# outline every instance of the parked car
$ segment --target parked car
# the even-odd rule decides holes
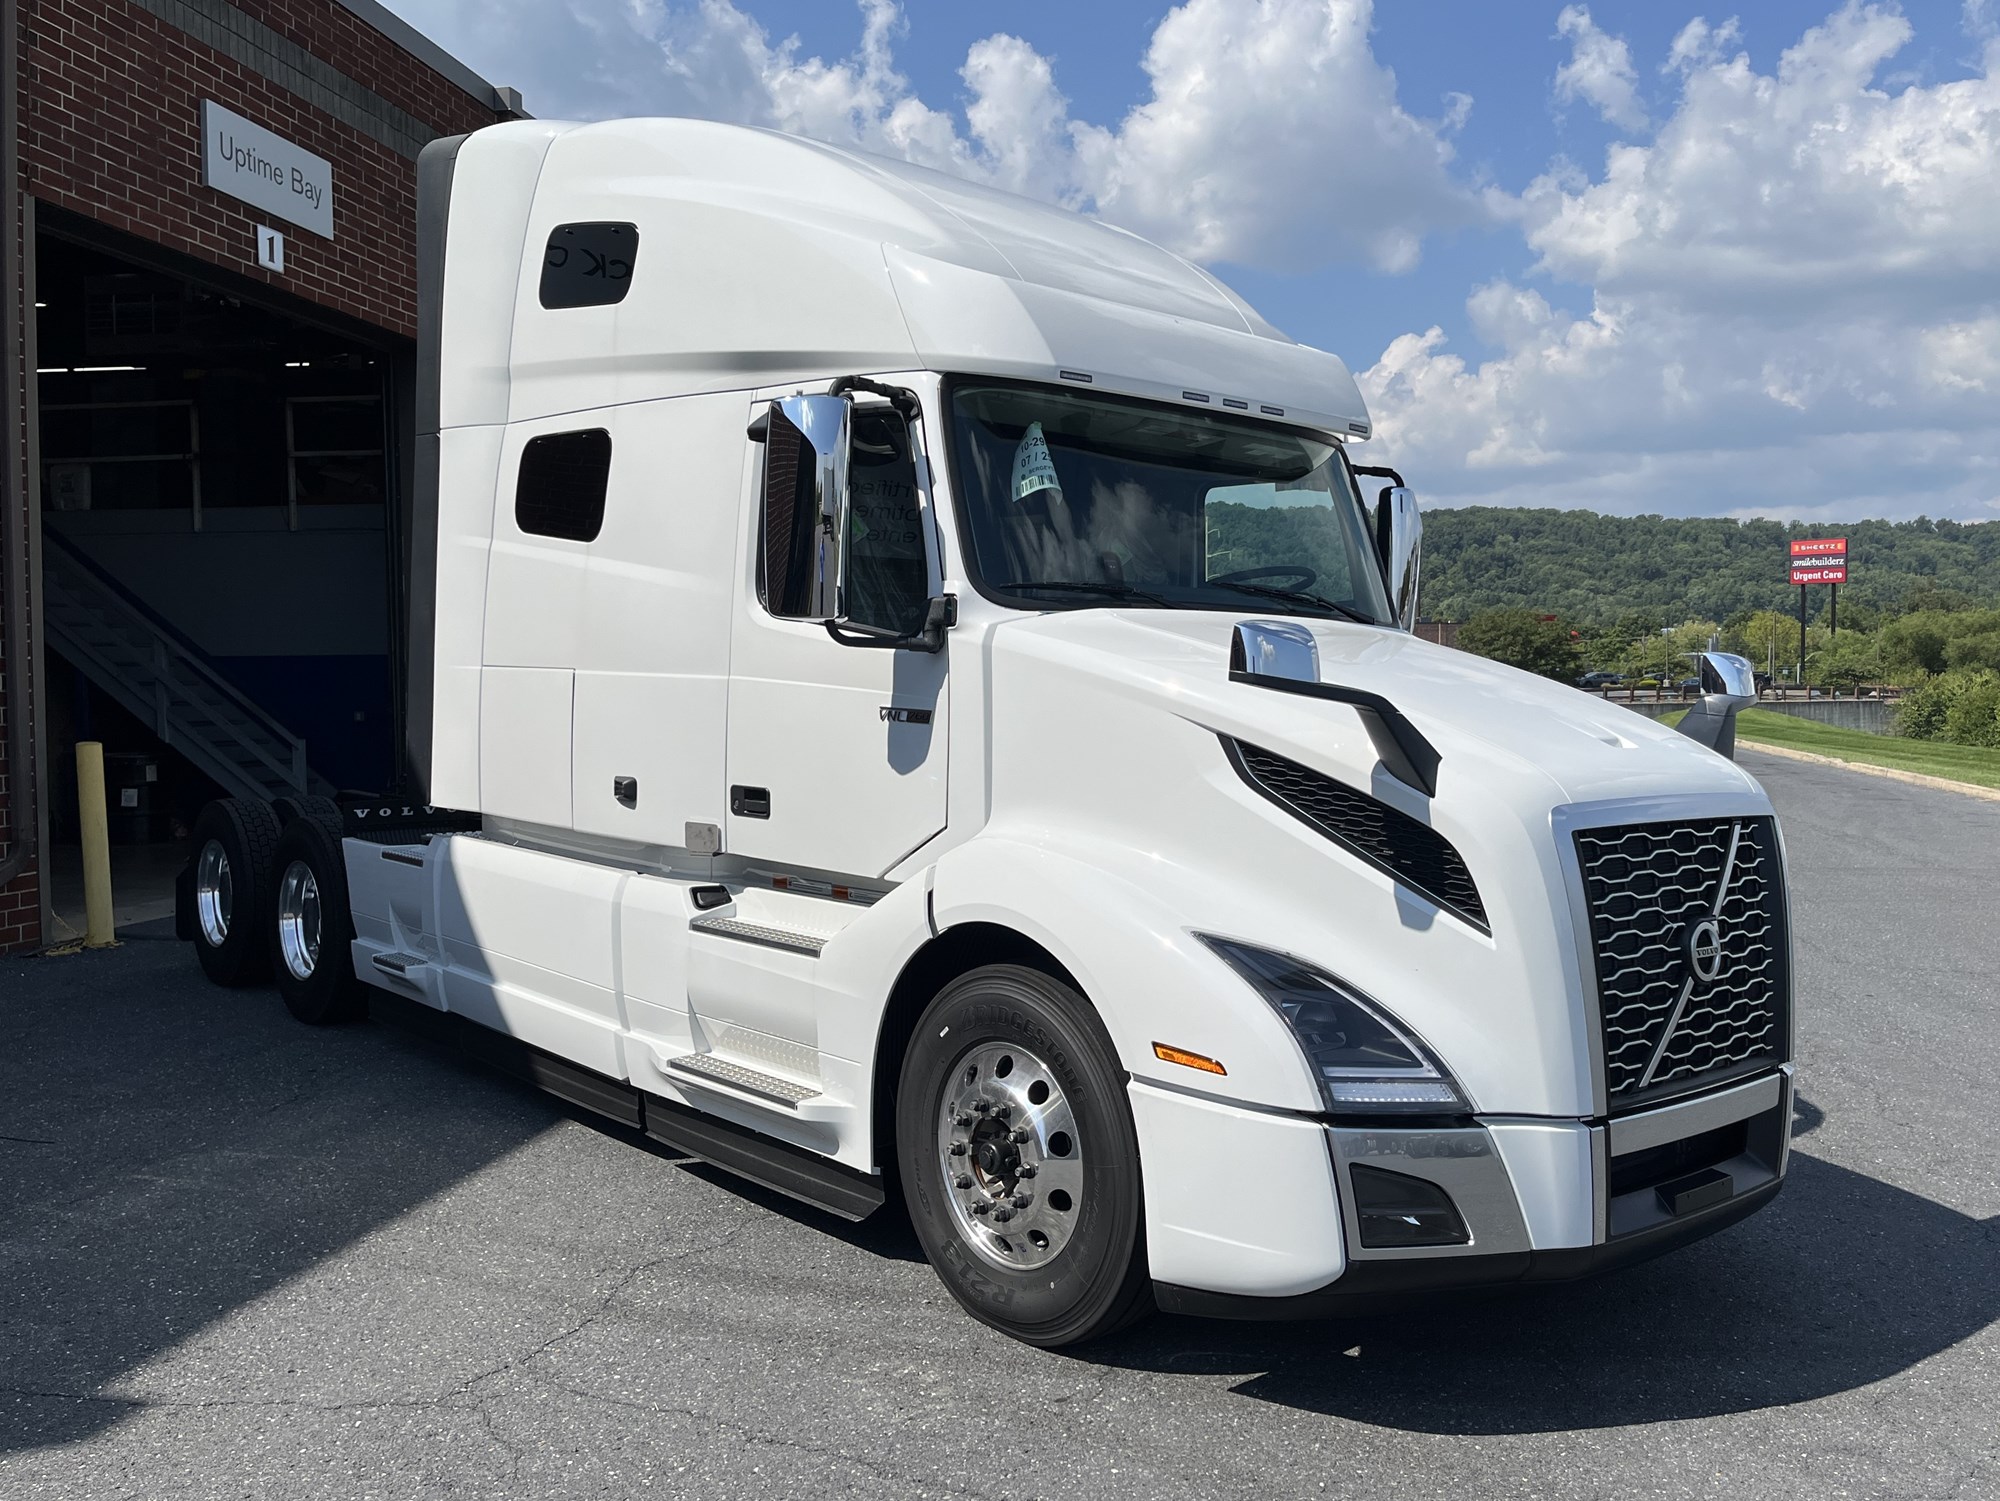
[[[1683,695],[1699,695],[1703,689],[1699,676],[1682,679],[1675,686]]]
[[[1754,672],[1753,677],[1755,688],[1760,694],[1772,690],[1774,681],[1770,674],[1763,672]]]
[[[1577,687],[1587,690],[1597,690],[1622,684],[1623,680],[1620,674],[1607,671],[1593,671],[1583,674],[1577,681]]]

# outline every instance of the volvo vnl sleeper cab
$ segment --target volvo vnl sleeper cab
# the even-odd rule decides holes
[[[1064,211],[905,165],[768,132],[682,120],[504,124],[427,147],[420,165],[420,336],[407,785],[394,797],[217,802],[204,813],[183,887],[183,926],[215,979],[244,984],[266,970],[307,1022],[399,1009],[662,1141],[851,1218],[899,1197],[941,1279],[975,1318],[1043,1346],[1100,1336],[1150,1309],[1260,1317],[1360,1306],[1384,1294],[1572,1277],[1652,1254],[1743,1218],[1781,1187],[1791,1096],[1791,976],[1782,845],[1770,802],[1723,751],[1748,668],[1715,656],[1688,735],[1567,688],[1416,638],[1419,513],[1398,476],[1359,458],[1371,421],[1343,363],[1283,337],[1210,274],[1141,239]]]

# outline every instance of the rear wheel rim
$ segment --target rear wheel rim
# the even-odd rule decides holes
[[[1025,1272],[1043,1268],[1060,1255],[1073,1237],[1083,1211],[1084,1175],[1083,1145],[1072,1106],[1052,1070],[1030,1050],[1009,1043],[984,1042],[961,1054],[947,1075],[936,1124],[936,1164],[958,1233],[983,1261],[1008,1271]]]
[[[295,860],[287,868],[281,880],[278,899],[277,926],[281,953],[288,970],[299,981],[309,980],[316,971],[321,946],[321,902],[316,877],[307,862]]]
[[[233,873],[227,852],[218,840],[211,839],[204,844],[198,856],[195,880],[197,917],[204,940],[212,948],[221,948],[227,940],[233,912]]]

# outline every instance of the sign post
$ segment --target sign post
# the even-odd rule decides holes
[[[1809,585],[1823,583],[1832,588],[1830,618],[1831,631],[1837,634],[1837,586],[1847,580],[1847,538],[1796,538],[1790,541],[1790,581],[1799,588],[1800,647],[1799,652],[1799,682],[1803,684],[1807,639],[1807,605],[1806,590]]]

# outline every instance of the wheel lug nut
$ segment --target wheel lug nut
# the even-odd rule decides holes
[[[1016,1127],[1010,1134],[1010,1140],[1017,1144],[1026,1144],[1033,1139],[1032,1131],[1024,1127]]]
[[[954,1180],[954,1187],[960,1190],[969,1190],[973,1185],[974,1179],[968,1174],[960,1174]]]
[[[973,1124],[973,1115],[965,1113],[961,1113],[954,1117],[953,1125],[960,1129],[969,1129]]]
[[[968,1150],[967,1144],[960,1142],[952,1142],[949,1147],[949,1155],[956,1157],[967,1155]]]
[[[992,1211],[992,1217],[999,1222],[1006,1222],[1012,1219],[1014,1215],[1013,1209],[1006,1207],[999,1207]]]
[[[992,1212],[992,1205],[984,1201],[976,1201],[970,1207],[970,1211],[976,1215],[985,1215]]]
[[[1022,1179],[1029,1179],[1036,1176],[1038,1169],[1034,1164],[1021,1164],[1016,1170],[1016,1177]]]
[[[984,1099],[974,1100],[970,1108],[973,1113],[982,1116],[990,1113],[993,1107],[990,1102]]]
[[[995,1119],[1004,1122],[1010,1119],[1012,1114],[1011,1107],[1002,1104],[993,1107],[992,1113]]]
[[[1033,1202],[1033,1194],[1029,1192],[1018,1192],[1013,1196],[1012,1201],[1013,1206],[1018,1209],[1025,1209]]]

